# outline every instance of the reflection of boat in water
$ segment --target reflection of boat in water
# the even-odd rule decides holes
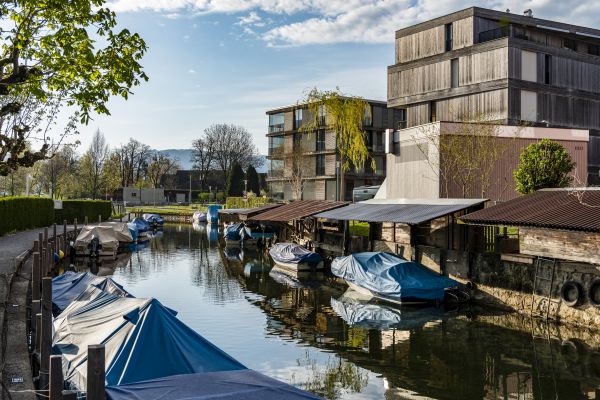
[[[206,227],[206,231],[209,242],[214,242],[218,241],[218,226],[215,224],[210,224]]]
[[[311,288],[313,289],[319,287],[324,276],[323,272],[301,271],[293,271],[286,268],[282,268],[276,265],[271,270],[269,273],[270,277],[277,282],[286,286],[297,288]]]
[[[245,256],[244,260],[247,260],[244,266],[244,274],[248,277],[250,277],[252,273],[258,273],[266,271],[271,267],[269,263],[265,259],[251,258],[244,254]]]
[[[447,293],[451,291],[459,294],[457,281],[442,275],[438,274],[424,266],[415,262],[408,261],[394,254],[379,252],[365,252],[337,258],[332,262],[331,269],[333,274],[345,280],[351,288],[363,294],[371,296],[381,300],[399,304],[410,304],[434,302],[443,302],[447,297]]]
[[[206,223],[207,221],[207,214],[203,212],[199,211],[195,211],[192,217],[193,223]]]
[[[392,307],[387,305],[370,302],[368,298],[349,288],[342,296],[337,299],[332,297],[330,303],[333,311],[349,325],[381,330],[394,328],[404,330],[416,329],[423,326],[428,322],[439,320],[445,318],[445,314],[443,309],[436,307],[411,307],[407,306],[397,307]]]
[[[225,247],[223,250],[226,258],[230,261],[237,262],[242,262],[244,257],[244,254],[240,247]]]
[[[323,269],[323,261],[320,255],[294,243],[277,243],[272,246],[269,252],[273,260],[278,266],[295,271],[309,271],[315,269]]]
[[[192,229],[197,232],[202,232],[206,230],[206,224],[202,223],[199,223],[194,221],[192,224]]]

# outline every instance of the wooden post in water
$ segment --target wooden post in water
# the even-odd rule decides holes
[[[39,314],[41,319],[41,313],[40,315],[41,308],[40,300],[32,300],[31,305],[31,346],[32,350],[36,349],[38,345],[37,341],[38,333],[38,329],[39,329],[37,320],[37,316]]]
[[[42,280],[42,321],[41,334],[40,357],[40,389],[44,390],[48,388],[49,380],[49,368],[52,343],[52,278],[48,277],[44,277]]]
[[[50,373],[49,396],[49,400],[62,400],[63,398],[64,380],[62,366],[62,355],[52,355],[50,358]]]
[[[38,252],[39,254],[39,241],[35,240],[33,246],[33,253],[34,253]]]
[[[77,393],[74,391],[70,391],[64,390],[62,393],[62,399],[65,400],[77,400]]]
[[[67,254],[68,244],[69,243],[68,238],[68,236],[67,219],[63,220],[63,234],[64,240],[63,247],[63,251],[65,255]]]
[[[74,218],[74,237],[76,238],[78,234],[78,229],[77,218]]]
[[[35,341],[34,352],[38,354],[40,353],[41,343],[41,334],[42,328],[41,330],[42,320],[42,314],[38,312],[35,316],[36,336]]]
[[[88,348],[87,373],[87,387],[86,400],[106,400],[105,385],[105,349],[104,345],[89,345]]]
[[[100,213],[98,216],[98,223],[100,224],[102,221],[102,217]]]
[[[33,252],[32,273],[32,300],[40,300],[41,296],[40,290],[41,286],[41,281],[40,258],[40,252]]]
[[[48,239],[48,229],[46,226],[44,229],[43,239],[45,244],[47,243]]]
[[[87,214],[84,218],[84,226],[87,226],[88,224],[88,218]]]
[[[44,244],[43,239],[43,233],[41,232],[39,232],[38,237],[38,241],[39,245],[38,243],[40,249],[42,248]]]
[[[131,212],[129,212],[128,215],[128,221],[131,222]]]
[[[56,243],[57,235],[57,225],[55,222],[53,225],[53,238],[55,243]]]

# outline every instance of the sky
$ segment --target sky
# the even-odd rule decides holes
[[[600,27],[600,1],[550,0],[487,0],[476,2],[456,0],[109,0],[108,6],[116,12],[120,27],[137,32],[146,40],[149,48],[142,62],[149,81],[134,89],[135,94],[126,101],[115,98],[109,102],[110,116],[96,116],[88,125],[81,128],[82,151],[88,145],[93,132],[100,128],[111,146],[118,146],[132,137],[157,149],[190,148],[192,142],[207,127],[216,123],[231,123],[243,126],[251,132],[261,153],[267,153],[267,110],[296,103],[309,88],[332,89],[338,87],[343,93],[378,100],[386,100],[386,68],[394,61],[394,32],[401,28],[474,5],[519,13],[528,8],[533,10],[534,16],[593,27]]]

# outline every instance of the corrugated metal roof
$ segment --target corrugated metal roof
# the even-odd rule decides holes
[[[346,207],[320,213],[314,216],[321,218],[340,220],[354,220],[370,222],[392,222],[413,225],[428,221],[454,213],[485,202],[485,199],[478,199],[477,203],[467,199],[464,204],[447,202],[448,204],[403,204],[376,203],[368,202],[356,203]]]
[[[307,200],[309,201],[295,201],[267,211],[260,213],[249,218],[250,220],[263,221],[285,222],[305,218],[324,211],[346,206],[349,202],[335,201]]]
[[[541,190],[531,194],[499,204],[495,206],[466,215],[460,218],[465,222],[474,224],[491,225],[522,226],[541,227],[558,229],[600,232],[600,190],[586,189]]]

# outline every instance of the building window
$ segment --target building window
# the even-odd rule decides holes
[[[285,140],[284,136],[271,136],[273,137],[269,137],[269,142],[268,155],[271,156],[278,156],[282,154],[283,152],[283,148]]]
[[[521,120],[526,121],[537,122],[537,94],[536,92],[521,90]]]
[[[588,44],[588,54],[598,56],[600,56],[600,46],[596,45]]]
[[[325,175],[325,155],[317,155],[316,158],[316,170],[315,175],[317,176],[321,176]]]
[[[451,51],[453,48],[453,34],[452,23],[449,23],[445,25],[445,51]]]
[[[564,39],[563,43],[563,47],[569,49],[573,51],[577,51],[577,43],[575,40],[571,39]]]
[[[396,124],[395,129],[405,129],[407,124],[406,123],[406,109],[397,109],[395,110]]]
[[[279,113],[277,114],[270,114],[269,117],[269,133],[280,132],[284,131],[284,113]]]
[[[384,151],[384,132],[380,131],[375,131],[373,132],[372,133],[372,150],[378,152]]]
[[[373,109],[370,104],[365,107],[365,109],[363,121],[364,126],[372,126],[373,122],[372,113],[373,115]]]
[[[324,151],[325,149],[325,130],[323,129],[318,129],[316,135],[316,151]]]
[[[400,136],[400,132],[395,131],[394,133],[393,131],[393,137],[392,141],[393,145],[392,151],[395,156],[400,156],[401,154]]]
[[[451,87],[456,89],[459,85],[459,60],[460,59],[456,58],[451,60]]]
[[[326,110],[325,105],[319,105],[318,110],[318,125],[322,126],[326,126]]]
[[[436,108],[436,102],[434,101],[430,101],[429,104],[429,122],[433,122],[437,121]]]
[[[302,125],[303,117],[303,109],[296,109],[294,113],[295,118],[294,119],[294,128],[296,129],[300,129]]]
[[[550,85],[552,81],[552,59],[551,55],[546,54],[545,56],[544,71],[544,83]]]

